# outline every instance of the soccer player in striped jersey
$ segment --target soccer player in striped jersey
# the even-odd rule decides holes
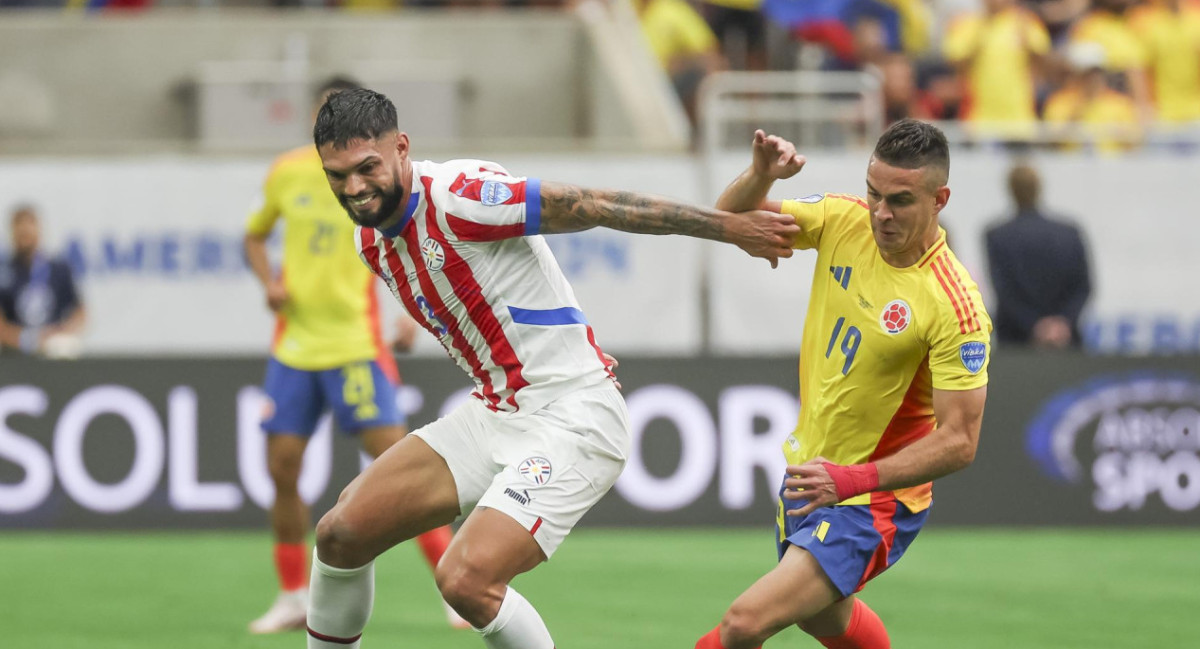
[[[797,427],[782,446],[788,465],[782,480],[777,516],[778,565],[734,600],[719,625],[697,642],[696,649],[750,649],[793,623],[831,649],[887,649],[891,644],[881,619],[854,594],[900,558],[925,522],[932,500],[931,481],[966,467],[974,460],[985,401],[991,325],[975,283],[948,247],[938,219],[949,198],[949,154],[945,136],[932,125],[904,119],[888,129],[878,141],[866,172],[866,198],[822,192],[794,200],[772,201],[767,196],[774,181],[795,176],[806,162],[788,141],[756,131],[752,165],[725,190],[716,206],[728,210],[763,209],[790,215],[801,228],[794,247],[817,250],[817,266],[803,332],[799,368],[801,410]]]
[[[537,610],[507,583],[550,557],[576,523],[613,485],[629,453],[630,437],[626,408],[591,328],[541,234],[575,232],[599,226],[646,234],[683,234],[733,243],[773,264],[792,253],[790,244],[800,230],[790,217],[763,211],[736,214],[628,192],[602,191],[514,176],[495,163],[471,159],[440,163],[410,160],[409,137],[398,128],[395,106],[386,97],[365,89],[333,93],[319,112],[313,135],[331,187],[359,228],[356,235],[362,259],[475,383],[474,398],[441,419],[417,430],[386,452],[345,490],[338,504],[318,523],[308,620],[310,649],[357,647],[372,608],[373,559],[394,545],[462,515],[466,518],[434,574],[444,598],[478,630],[491,649],[553,649],[554,643]]]
[[[395,383],[399,378],[394,360],[381,337],[376,291],[378,281],[360,262],[354,242],[354,228],[330,191],[315,147],[307,146],[280,155],[271,167],[264,185],[261,205],[248,218],[245,246],[248,261],[263,286],[269,308],[277,314],[277,324],[263,387],[272,405],[261,426],[267,434],[267,464],[276,492],[269,512],[275,541],[274,558],[281,591],[268,611],[248,625],[252,633],[272,633],[303,628],[306,616],[308,564],[304,540],[311,523],[307,507],[297,490],[305,449],[322,413],[332,410],[340,431],[358,436],[365,450],[375,458],[406,434],[404,414],[397,409]],[[448,545],[452,534],[447,526],[424,533],[418,541],[431,567],[435,566]],[[284,226],[282,271],[276,274],[270,266],[265,242],[279,223]],[[357,87],[351,80],[334,78],[318,89],[314,111],[331,92]],[[447,605],[446,613],[452,626],[467,626]]]

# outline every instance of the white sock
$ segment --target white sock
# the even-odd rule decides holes
[[[509,586],[496,617],[487,625],[481,629],[475,629],[482,634],[485,645],[491,649],[554,649],[554,643],[545,624],[533,606],[513,588]]]
[[[359,649],[360,638],[372,611],[374,590],[373,561],[361,567],[350,569],[342,569],[329,566],[321,562],[314,551],[313,556],[313,568],[310,579],[307,624],[309,629],[307,644],[308,649]]]

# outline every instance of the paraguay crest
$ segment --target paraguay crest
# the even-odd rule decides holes
[[[912,309],[906,301],[898,299],[890,302],[883,309],[880,316],[880,324],[884,331],[890,334],[898,334],[907,328],[912,319]]]
[[[518,472],[529,481],[537,485],[543,485],[549,482],[552,474],[552,467],[550,461],[543,457],[535,456],[524,459],[518,466]]]
[[[443,268],[445,260],[445,254],[440,243],[433,239],[427,237],[421,246],[421,250],[424,262],[427,267],[430,271],[437,271]]]

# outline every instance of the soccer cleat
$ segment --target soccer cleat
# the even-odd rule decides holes
[[[458,614],[450,605],[443,600],[442,603],[446,616],[448,622],[452,628],[459,629],[469,629],[473,626]]]
[[[294,591],[281,592],[269,610],[263,615],[249,624],[250,633],[261,634],[277,633],[292,630],[300,630],[306,627],[308,592],[307,588]]]

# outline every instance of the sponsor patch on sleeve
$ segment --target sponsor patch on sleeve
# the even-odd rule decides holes
[[[505,203],[513,197],[513,192],[507,185],[501,182],[488,180],[484,182],[480,194],[480,200],[482,204],[490,206],[500,205]]]
[[[970,373],[975,374],[981,370],[987,358],[987,344],[982,342],[973,341],[964,343],[960,346],[960,358],[964,366]]]
[[[826,194],[820,193],[806,196],[801,198],[795,199],[798,202],[812,204],[817,203],[824,199],[825,195]]]

